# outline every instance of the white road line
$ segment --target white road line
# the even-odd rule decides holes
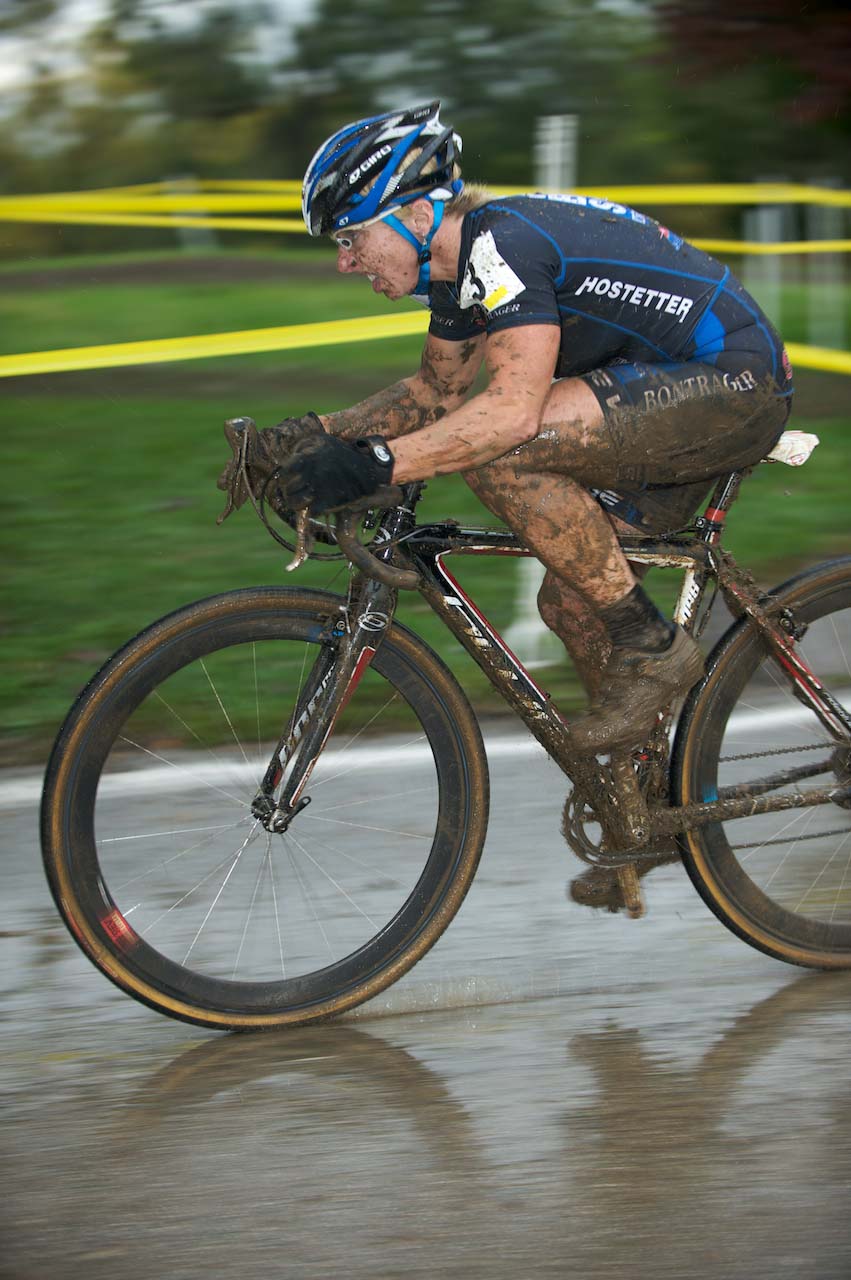
[[[191,768],[200,783],[204,785],[261,776],[263,768],[246,766],[242,761],[226,764],[198,760],[194,765],[191,755],[179,756],[180,768],[157,766],[113,774],[102,780],[99,793],[116,798],[139,796],[157,792],[175,791],[187,788],[187,770]],[[331,769],[382,768],[397,770],[422,765],[430,759],[431,753],[427,745],[408,746],[401,749],[397,746],[371,746],[367,744],[349,749],[328,750],[322,757],[322,774]],[[0,782],[0,809],[16,807],[37,802],[41,796],[42,779],[40,775]],[[488,759],[544,754],[543,750],[531,736],[522,738],[496,739],[487,744]],[[317,780],[322,776],[317,770]]]
[[[247,765],[242,761],[226,764],[201,760],[188,753],[178,758],[180,767],[156,766],[113,774],[102,780],[100,794],[114,798],[127,798],[187,789],[187,769],[193,770],[200,784],[211,785],[260,776],[260,767]],[[328,770],[345,767],[346,771],[360,767],[398,769],[420,766],[428,761],[431,750],[424,744],[404,746],[363,744],[349,749],[329,750],[323,757],[317,780]],[[788,707],[736,713],[728,727],[744,739],[758,726],[762,735],[776,735],[780,730],[812,718],[804,707],[795,708]],[[0,782],[0,810],[34,805],[41,798],[42,774],[36,774]],[[529,735],[505,737],[497,736],[486,742],[489,761],[523,757],[544,756],[543,748]]]

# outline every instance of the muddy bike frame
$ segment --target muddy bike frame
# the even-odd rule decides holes
[[[732,786],[712,801],[675,808],[666,801],[649,806],[634,766],[642,761],[668,777],[670,716],[661,712],[654,736],[643,753],[613,753],[607,764],[575,751],[567,722],[449,571],[446,562],[451,555],[528,556],[532,553],[509,530],[466,527],[450,521],[417,525],[414,512],[424,486],[418,482],[395,491],[402,500],[380,512],[375,520],[377,531],[368,551],[355,539],[356,515],[339,516],[336,539],[355,566],[346,600],[322,630],[320,654],[306,680],[292,718],[281,735],[253,805],[254,815],[270,830],[283,831],[306,804],[305,787],[336,720],[375,655],[393,619],[399,587],[415,588],[467,651],[550,756],[574,784],[600,824],[607,849],[640,858],[642,849],[692,827],[735,818],[830,803],[837,796],[838,784],[804,793],[765,794],[790,782],[828,771],[829,762],[779,772],[753,790]],[[709,583],[715,583],[735,617],[748,618],[770,653],[796,687],[796,695],[816,715],[835,742],[847,742],[851,734],[851,717],[804,663],[795,646],[805,631],[790,609],[759,595],[752,581],[719,546],[726,517],[747,471],[730,473],[719,481],[692,537],[619,537],[624,556],[633,563],[679,569],[684,575],[673,619],[693,633]],[[292,568],[305,559],[300,551]],[[277,800],[274,794],[287,774]]]

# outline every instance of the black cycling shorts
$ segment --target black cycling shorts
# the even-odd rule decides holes
[[[767,360],[764,353],[749,349],[746,330],[740,347],[719,352],[713,364],[695,361],[668,364],[616,363],[579,376],[594,393],[602,409],[608,437],[605,453],[606,479],[596,479],[589,487],[604,509],[648,533],[668,532],[687,524],[719,475],[755,464],[771,450],[787,423],[792,401],[791,368],[782,347]]]

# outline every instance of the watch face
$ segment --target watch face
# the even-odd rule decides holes
[[[380,444],[376,444],[373,449],[374,455],[377,460],[382,463],[387,463],[391,461],[391,454],[388,448],[384,445]]]

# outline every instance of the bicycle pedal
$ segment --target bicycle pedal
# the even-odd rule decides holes
[[[646,913],[646,906],[639,876],[634,864],[630,863],[617,868],[617,879],[626,912],[629,917],[633,919],[641,918]]]

